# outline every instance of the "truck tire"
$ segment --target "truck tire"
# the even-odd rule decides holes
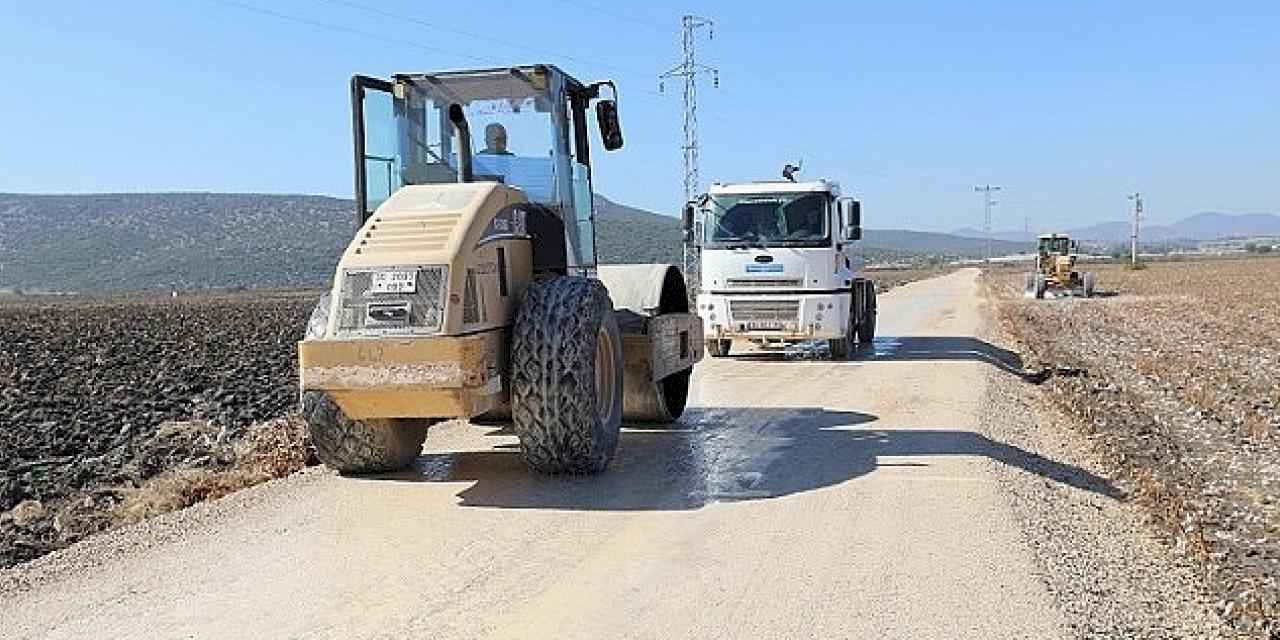
[[[513,328],[511,377],[513,429],[520,440],[523,458],[530,467],[546,474],[603,472],[612,459],[619,440],[622,414],[624,366],[621,335],[607,289],[600,281],[579,277],[561,276],[528,287]]]
[[[414,419],[384,419],[354,420],[347,417],[328,393],[313,390],[304,392],[302,400],[302,414],[306,422],[311,441],[320,461],[343,474],[362,474],[395,471],[409,466],[419,456],[431,421]]]
[[[868,346],[872,344],[875,337],[877,325],[877,304],[875,286],[872,281],[866,281],[862,291],[863,298],[862,313],[857,328],[857,341],[862,346]]]
[[[828,339],[828,346],[832,360],[843,360],[848,358],[849,354],[849,348],[850,340],[847,338]]]
[[[713,358],[720,358],[729,355],[732,344],[732,339],[713,339],[705,341],[706,352]]]

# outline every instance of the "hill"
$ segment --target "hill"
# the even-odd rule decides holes
[[[321,286],[330,278],[338,257],[351,238],[354,204],[350,200],[319,196],[205,193],[158,193],[150,194],[50,195],[0,194],[0,287],[69,291],[168,288]],[[599,253],[603,262],[679,262],[679,220],[615,203],[600,196],[597,201]]]
[[[320,196],[206,193],[152,193],[140,194],[46,195],[0,194],[0,287],[60,291],[229,287],[311,287],[326,284],[352,232],[354,205],[350,200]],[[597,239],[601,262],[681,262],[679,219],[626,206],[597,195]],[[879,262],[981,256],[986,241],[937,233],[868,229],[863,248],[868,259]],[[1002,254],[1026,249],[1025,245],[998,241],[993,248]]]
[[[1280,235],[1280,215],[1263,213],[1257,214],[1230,214],[1207,212],[1194,215],[1167,225],[1142,224],[1141,235],[1144,242],[1198,242],[1225,238]],[[1131,221],[1111,221],[1067,230],[1068,234],[1077,239],[1103,243],[1123,243],[1129,240],[1131,232]],[[992,234],[994,238],[1005,240],[1032,241],[1035,235],[1019,231],[997,231]],[[969,227],[951,232],[955,235],[972,238],[982,238],[986,236],[980,231]]]

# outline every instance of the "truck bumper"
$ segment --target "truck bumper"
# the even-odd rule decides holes
[[[790,341],[845,338],[848,334],[852,302],[851,292],[814,294],[698,294],[697,309],[704,322],[704,334],[707,339],[726,339],[737,338]]]
[[[473,335],[402,338],[305,340],[298,344],[300,384],[302,391],[327,391],[346,415],[354,419],[393,418],[472,418],[499,407],[507,401],[501,373],[505,365],[505,330],[493,330]]]

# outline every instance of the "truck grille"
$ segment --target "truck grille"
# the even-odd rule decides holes
[[[442,328],[448,269],[444,266],[422,267],[385,267],[386,270],[416,271],[414,293],[375,293],[371,291],[373,272],[384,269],[345,270],[343,274],[337,331],[339,335],[422,334],[438,333]],[[370,322],[370,304],[383,309],[407,309],[403,322]]]
[[[793,323],[798,322],[800,304],[798,300],[731,300],[729,302],[729,314],[732,322],[776,322]]]
[[[802,281],[797,279],[760,278],[730,278],[726,280],[729,287],[748,288],[798,288],[802,286]]]

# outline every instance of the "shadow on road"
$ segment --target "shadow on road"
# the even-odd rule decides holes
[[[1006,372],[1022,377],[1026,375],[1021,357],[1015,353],[977,338],[966,336],[893,336],[876,338],[871,345],[859,347],[847,361],[832,361],[825,355],[804,358],[804,351],[800,349],[801,357],[790,356],[784,350],[759,350],[730,355],[731,359],[763,364],[782,363],[789,365],[800,363],[822,363],[831,364],[867,362],[973,361],[991,365]]]
[[[378,477],[385,480],[425,482],[470,482],[458,495],[463,506],[581,510],[690,510],[718,501],[746,501],[780,497],[838,485],[864,476],[882,467],[893,467],[897,473],[930,473],[930,458],[948,456],[984,457],[1060,483],[1113,498],[1121,494],[1105,480],[1086,471],[962,429],[874,429],[863,426],[877,419],[868,414],[811,408],[691,408],[674,430],[624,430],[617,457],[607,472],[598,476],[550,477],[533,473],[523,463],[513,442],[503,442],[491,450],[428,455],[420,458],[412,471]],[[928,484],[912,485],[928,492]]]
[[[1024,363],[1018,354],[974,337],[964,336],[901,336],[875,339],[873,350],[868,351],[863,358],[868,361],[905,361],[909,362],[928,361],[974,361],[988,364],[1015,375],[1023,375]]]

